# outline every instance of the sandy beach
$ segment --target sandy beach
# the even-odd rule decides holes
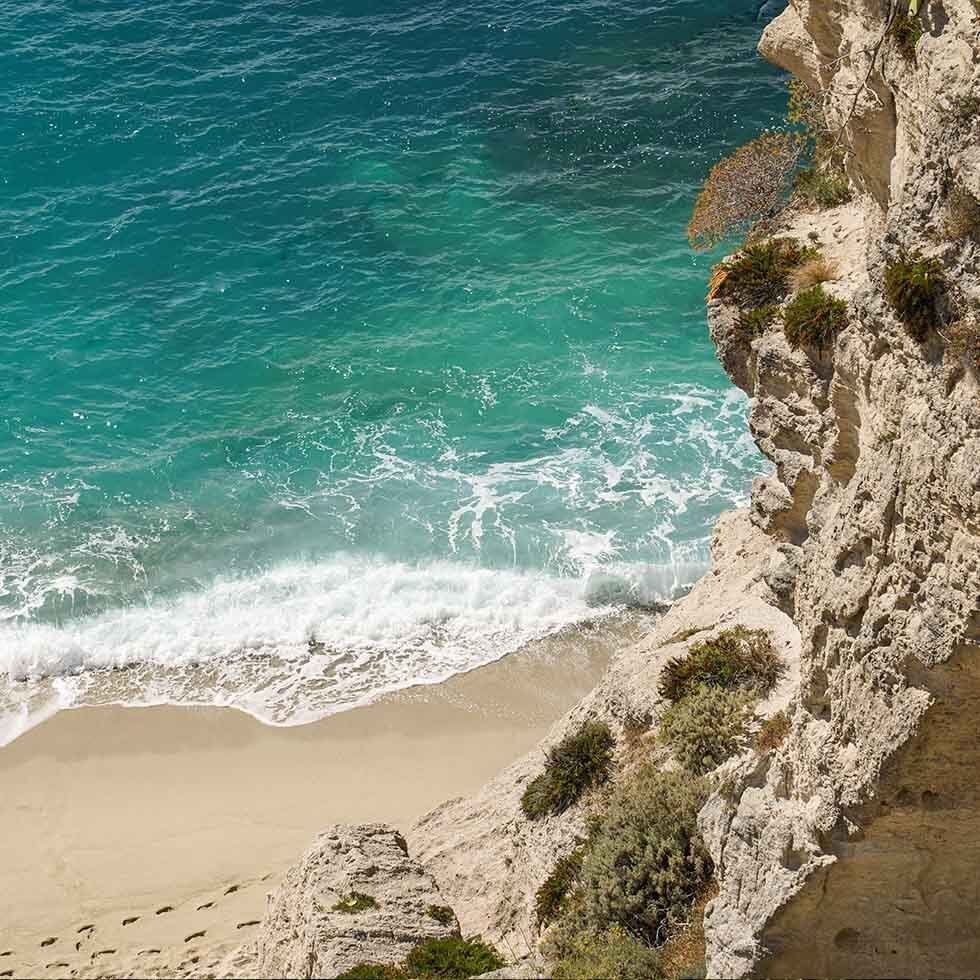
[[[588,645],[543,644],[435,686],[414,688],[309,726],[275,729],[228,709],[99,707],[64,711],[0,751],[0,858],[5,886],[0,896],[0,976],[163,975],[206,970],[246,939],[264,911],[266,893],[323,827],[335,822],[385,821],[403,827],[442,800],[475,790],[507,763],[530,749],[563,711],[594,686],[607,657]]]

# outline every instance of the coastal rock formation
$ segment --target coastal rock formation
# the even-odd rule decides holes
[[[914,251],[941,259],[948,283],[943,312],[947,324],[980,301],[978,235],[956,236],[947,231],[956,188],[980,194],[980,18],[971,0],[923,4],[924,34],[904,53],[887,29],[889,4],[864,0],[845,5],[794,0],[766,32],[760,48],[768,58],[799,75],[821,96],[831,125],[843,127],[849,177],[862,194],[840,209],[792,216],[785,231],[814,241],[845,273],[826,289],[849,302],[850,324],[827,351],[791,350],[780,329],[747,343],[737,338],[733,311],[716,300],[709,310],[713,336],[727,372],[753,399],[750,428],[777,471],[754,487],[751,517],[788,559],[782,597],[802,635],[802,676],[792,710],[793,732],[774,756],[731,762],[724,786],[701,815],[715,862],[721,890],[705,916],[710,976],[969,976],[980,960],[980,880],[977,709],[980,698],[980,394],[975,373],[950,349],[942,325],[919,341],[904,328],[883,298],[886,265]]]
[[[322,832],[300,862],[289,870],[279,888],[269,896],[268,907],[257,942],[258,958],[257,975],[268,977],[330,978],[365,961],[394,964],[402,961],[419,941],[459,934],[453,911],[447,908],[431,876],[409,854],[404,838],[393,828],[380,824],[355,826],[337,825]]]
[[[623,728],[633,719],[655,720],[662,706],[657,683],[666,660],[685,652],[690,644],[737,625],[770,631],[775,646],[790,668],[783,680],[757,711],[764,717],[784,708],[798,684],[799,635],[792,621],[778,606],[767,578],[773,559],[770,539],[750,522],[747,512],[741,510],[722,517],[714,534],[712,567],[688,595],[669,610],[646,639],[622,652],[613,660],[598,687],[554,726],[540,747],[505,770],[473,797],[451,800],[424,816],[408,834],[412,851],[434,876],[447,900],[458,912],[464,934],[478,933],[496,943],[501,952],[510,959],[522,958],[535,948],[539,936],[534,907],[535,893],[559,858],[573,850],[585,835],[585,816],[591,801],[589,796],[565,812],[531,821],[522,814],[520,802],[524,787],[542,771],[545,751],[587,720],[605,720],[617,734],[622,757],[630,752]],[[623,758],[619,778],[629,778],[629,758]]]

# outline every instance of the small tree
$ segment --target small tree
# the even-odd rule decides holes
[[[688,228],[688,237],[692,247],[701,250],[711,248],[731,234],[745,231],[756,221],[775,215],[785,201],[791,180],[804,146],[803,141],[795,133],[766,133],[744,145],[713,167],[697,200]]]

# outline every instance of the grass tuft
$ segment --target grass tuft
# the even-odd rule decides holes
[[[748,245],[736,256],[724,265],[726,274],[716,293],[746,309],[752,309],[779,302],[789,293],[789,275],[792,270],[806,261],[817,257],[816,251],[792,238],[775,238],[767,241]]]
[[[945,276],[942,266],[936,258],[924,258],[919,252],[915,252],[887,265],[885,273],[885,294],[896,315],[912,337],[922,342],[930,330],[939,324],[937,305],[945,292]]]
[[[705,775],[739,752],[746,736],[750,704],[754,696],[746,690],[701,685],[667,708],[660,721],[660,734],[679,764],[696,775]]]
[[[526,817],[533,820],[550,813],[561,813],[576,802],[589,789],[606,781],[610,773],[615,740],[608,726],[602,722],[587,722],[576,731],[548,750],[544,772],[529,783],[522,796],[521,807]]]
[[[557,860],[552,871],[537,891],[535,904],[538,927],[544,926],[558,916],[563,909],[569,896],[577,883],[582,869],[584,850],[580,848]]]

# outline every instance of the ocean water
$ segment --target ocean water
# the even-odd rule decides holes
[[[707,333],[702,299],[712,257],[689,252],[683,231],[698,184],[719,155],[775,120],[786,106],[781,75],[754,55],[761,22],[775,11],[755,0],[171,0],[0,0],[0,141],[0,742],[56,708],[103,700],[232,704],[274,724],[307,721],[414,682],[438,680],[545,637],[587,635],[617,643],[615,624],[674,596],[704,569],[713,519],[743,499],[762,464],[745,427],[746,403],[720,372]]]

